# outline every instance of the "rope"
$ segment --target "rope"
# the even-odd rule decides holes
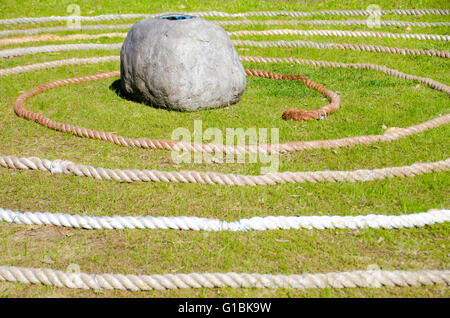
[[[232,36],[255,36],[291,35],[314,36],[327,36],[350,37],[375,37],[380,38],[403,39],[436,40],[441,41],[450,41],[450,36],[437,34],[420,34],[398,33],[381,32],[371,31],[353,31],[331,30],[306,30],[284,29],[279,30],[263,30],[259,31],[245,30],[230,32],[227,33]],[[81,35],[69,35],[65,36],[47,35],[37,36],[19,39],[2,39],[1,44],[7,44],[22,43],[34,41],[56,41],[71,40],[83,38],[88,39],[95,39],[101,37],[126,37],[126,33],[112,33],[108,34],[100,34],[88,35],[84,34],[82,38]]]
[[[258,16],[271,17],[278,16],[301,17],[305,17],[322,15],[326,15],[330,16],[334,15],[339,16],[366,16],[375,15],[379,16],[392,14],[395,15],[438,15],[450,15],[450,10],[446,9],[395,9],[393,10],[327,10],[306,12],[286,11],[263,11],[240,13],[229,13],[214,11],[210,11],[186,13],[188,15],[195,15],[203,17],[237,17]],[[79,21],[94,21],[134,19],[153,17],[161,16],[163,14],[107,14],[109,15],[87,16],[62,16],[40,17],[30,18],[32,17],[24,17],[8,19],[0,19],[0,24],[16,24],[39,23],[49,22],[72,21],[76,18]]]
[[[31,35],[40,33],[49,32],[74,31],[78,31],[101,30],[111,30],[130,29],[133,24],[109,24],[87,25],[83,25],[81,23],[79,27],[68,26],[70,27],[64,26],[49,27],[39,28],[23,29],[7,30],[0,30],[0,36],[7,36],[19,34]]]
[[[11,156],[0,156],[0,166],[7,168],[25,170],[36,170],[47,171],[53,174],[60,174],[81,176],[99,179],[114,180],[122,182],[162,182],[185,183],[195,183],[215,185],[243,186],[272,185],[288,183],[323,182],[363,182],[398,177],[412,177],[430,173],[450,170],[450,158],[442,161],[423,163],[415,163],[409,166],[392,167],[369,170],[365,169],[349,171],[332,171],[280,172],[256,175],[225,174],[214,172],[190,171],[167,171],[127,169],[123,170],[117,169],[97,168],[58,159],[53,161],[36,157],[22,158]]]
[[[173,149],[177,147],[197,148],[194,144],[181,143],[168,140],[159,140],[139,139],[125,138],[109,132],[99,131],[77,126],[53,121],[40,114],[26,110],[23,105],[27,99],[36,95],[49,89],[66,85],[113,77],[120,76],[120,71],[107,72],[109,73],[96,74],[91,76],[60,80],[46,83],[27,91],[19,96],[16,100],[14,108],[17,115],[23,118],[37,122],[44,126],[54,130],[72,133],[76,135],[81,136],[109,141],[125,146],[131,145],[135,147]],[[301,80],[306,86],[316,90],[324,96],[329,99],[330,103],[317,110],[308,111],[293,109],[288,110],[283,113],[283,119],[292,119],[300,121],[318,119],[323,114],[328,114],[334,112],[339,108],[340,100],[339,96],[335,93],[316,83],[300,75],[281,75],[271,72],[245,69],[245,74],[252,76],[280,80]],[[222,151],[229,148],[238,149],[241,154],[246,151],[246,147],[222,146]],[[220,147],[211,145],[199,145],[199,147],[208,149],[210,151]],[[253,151],[267,151],[255,145]]]
[[[398,286],[446,285],[450,285],[450,270],[392,271],[377,270],[373,271],[335,272],[321,274],[279,274],[235,273],[231,272],[225,273],[201,273],[148,275],[98,274],[74,273],[49,269],[17,267],[9,266],[0,266],[0,281],[20,282],[26,284],[42,284],[60,287],[98,290],[103,289],[109,290],[114,289],[135,291],[198,288],[288,288],[299,289],[322,288],[340,288]]]
[[[31,42],[48,41],[65,41],[69,40],[90,39],[96,39],[104,37],[108,38],[121,37],[125,38],[128,33],[104,33],[102,34],[76,34],[61,36],[56,35],[52,34],[45,34],[34,36],[29,36],[25,37],[15,38],[0,39],[0,45],[7,45],[25,43]]]
[[[120,76],[120,71],[115,71],[88,76],[61,80],[45,83],[21,94],[15,101],[14,109],[17,115],[23,118],[34,121],[46,127],[59,131],[71,133],[77,136],[107,141],[120,145],[148,149],[183,150],[188,151],[214,153],[220,152],[240,154],[244,153],[291,152],[309,149],[328,148],[336,148],[361,144],[369,144],[377,142],[394,140],[431,129],[450,122],[450,113],[417,125],[395,131],[387,132],[383,135],[372,135],[352,137],[332,140],[296,141],[282,144],[249,146],[220,145],[211,143],[205,144],[199,144],[180,142],[171,140],[123,137],[110,132],[100,131],[65,123],[56,122],[40,114],[24,109],[25,100],[49,89],[65,85]],[[283,114],[283,119],[306,120],[317,119],[336,110],[339,106],[340,100],[338,95],[322,86],[300,75],[279,75],[271,72],[252,70],[246,70],[246,74],[265,78],[299,80],[303,81],[307,86],[318,91],[330,100],[330,104],[313,111],[306,111],[295,109],[286,110]],[[410,75],[378,65],[366,64],[349,64],[286,58],[282,59],[253,57],[241,57],[242,60],[263,63],[281,61],[333,67],[349,67],[376,70],[401,78],[420,81],[434,89],[443,91],[450,95],[450,87],[430,79]]]
[[[365,45],[349,43],[328,43],[298,40],[290,41],[278,40],[280,41],[262,41],[240,40],[232,40],[233,45],[238,47],[245,46],[265,48],[274,47],[286,47],[290,48],[303,47],[319,49],[334,49],[351,50],[380,53],[398,54],[405,55],[415,55],[434,56],[444,58],[450,58],[450,52],[431,49],[427,50],[390,47],[373,45]],[[121,43],[111,44],[97,44],[84,43],[80,44],[51,45],[36,47],[9,49],[0,51],[0,58],[7,58],[17,56],[49,52],[102,49],[103,50],[113,50],[121,48]],[[89,39],[105,37],[126,37],[125,33],[107,33],[94,35],[78,34],[65,36],[45,35],[47,34],[37,36],[6,39],[0,39],[0,45],[52,40],[55,41],[61,41],[73,39]]]
[[[430,34],[416,34],[394,33],[367,31],[351,31],[329,30],[300,30],[282,29],[280,30],[265,30],[259,31],[245,30],[230,32],[227,33],[232,36],[250,36],[261,35],[265,36],[282,35],[325,36],[354,37],[366,37],[391,38],[396,39],[400,38],[405,39],[436,40],[448,41],[450,37],[446,35]],[[62,36],[52,35],[51,34],[26,37],[0,40],[0,45],[22,43],[37,41],[60,41],[82,39],[96,39],[102,37],[126,37],[127,33],[108,33],[104,34],[78,34]]]
[[[263,41],[241,40],[232,40],[233,44],[238,47],[242,46],[257,47],[261,48],[280,47],[295,48],[300,47],[304,47],[318,49],[334,49],[349,50],[369,52],[408,55],[415,55],[434,56],[444,58],[450,58],[450,52],[431,49],[430,50],[416,49],[401,48],[381,46],[371,45],[365,45],[349,43],[328,43],[298,40],[290,41],[278,40],[280,41]]]
[[[120,56],[107,56],[105,57],[79,58],[73,58],[69,59],[52,61],[48,62],[38,63],[30,65],[19,66],[11,68],[4,69],[0,69],[0,76],[3,76],[15,74],[20,74],[28,72],[59,67],[69,65],[74,65],[93,64],[111,62],[116,61],[120,61]]]
[[[296,25],[300,24],[311,25],[342,25],[349,26],[353,25],[362,26],[367,26],[367,20],[233,20],[223,21],[209,20],[212,22],[221,26],[230,25],[234,26],[245,25]],[[0,30],[0,36],[5,36],[19,34],[25,34],[29,35],[46,32],[75,31],[100,30],[107,30],[129,29],[133,24],[100,24],[96,25],[82,25],[75,27],[60,26],[54,27],[8,30]],[[400,21],[383,21],[379,20],[380,26],[390,26],[433,27],[450,26],[450,22],[422,22]]]
[[[297,25],[301,24],[310,25],[341,25],[350,26],[354,25],[361,26],[367,26],[368,23],[367,20],[249,20],[219,21],[211,21],[219,25],[230,25],[234,26],[245,25]],[[378,21],[380,26],[395,26],[428,27],[433,27],[450,26],[450,22],[422,22],[400,21],[387,21],[382,20]],[[22,31],[21,29],[16,31]]]
[[[241,287],[250,288],[324,288],[402,286],[414,286],[440,284],[448,286],[450,282],[450,270],[401,271],[369,271],[337,272],[322,274],[282,275],[238,273],[203,273],[148,275],[131,275],[68,273],[47,269],[25,268],[9,266],[0,266],[0,281],[8,281],[51,285],[71,288],[136,290],[191,288]],[[107,228],[112,229],[138,228],[218,231],[239,231],[281,229],[372,228],[404,228],[425,226],[450,221],[450,210],[440,210],[404,215],[312,216],[278,216],[256,217],[229,222],[222,220],[193,217],[112,216],[98,217],[44,212],[17,212],[0,208],[0,221],[21,224],[44,224],[91,229]],[[369,170],[296,172],[272,173],[258,176],[189,171],[171,172],[152,170],[127,170],[96,168],[58,159],[53,161],[34,157],[18,158],[11,156],[0,156],[0,165],[12,169],[30,169],[48,171],[54,174],[72,175],[129,182],[138,181],[197,183],[232,185],[269,185],[285,183],[318,182],[362,182],[397,177],[408,177],[450,169],[450,158],[443,161]],[[133,139],[62,123],[56,123],[41,115],[25,110],[24,105],[26,99],[48,89],[64,85],[117,76],[118,71],[79,78],[59,80],[43,84],[24,93],[16,99],[15,110],[18,115],[37,122],[50,128],[73,133],[79,136],[105,140],[125,146],[178,150],[243,153],[264,152],[285,152],[323,148],[333,148],[393,140],[428,130],[450,122],[450,114],[441,116],[415,126],[387,132],[383,135],[360,136],[333,140],[321,140],[305,142],[296,141],[284,144],[242,147],[207,144],[189,144],[163,140]],[[308,47],[324,49],[346,49],[372,52],[431,56],[450,58],[447,51],[408,49],[352,44],[319,43],[308,41],[267,41],[263,42],[234,40],[235,45],[262,47]],[[361,16],[390,14],[399,15],[450,15],[450,10],[433,9],[372,11],[368,10],[299,12],[278,11],[274,12],[252,12],[231,14],[213,11],[197,13],[192,15],[216,17],[284,16],[305,17],[317,15]],[[350,64],[289,58],[272,58],[244,56],[240,60],[257,63],[293,63],[320,66],[375,70],[400,78],[417,81],[450,95],[450,88],[446,85],[430,79],[407,74],[383,66],[371,64]],[[374,37],[448,41],[449,35],[433,34],[410,34],[364,31],[312,30],[269,30],[265,31],[235,31],[231,35],[280,35]],[[288,110],[283,113],[284,119],[322,119],[339,107],[339,95],[300,75],[281,75],[266,71],[246,70],[247,75],[280,80],[300,80],[310,87],[317,90],[330,100],[330,104],[314,111]],[[12,49],[0,51],[0,58],[47,52],[99,49],[120,50],[121,44],[91,44],[83,43]],[[15,74],[65,65],[75,65],[117,61],[117,55],[84,59],[77,58],[29,65],[0,70],[0,76]],[[305,21],[243,21],[215,21],[221,25],[259,24],[269,25],[296,24],[326,25],[330,24],[349,25],[364,25],[365,21],[328,21],[323,20]],[[24,42],[124,36],[118,32],[109,34],[56,36],[48,35],[18,39],[0,39],[0,44],[12,44]],[[66,17],[22,18],[0,20],[0,24],[35,23],[72,20],[72,16]],[[135,19],[150,16],[141,14],[80,17],[80,21]],[[67,30],[66,26],[23,30],[0,30],[0,35],[22,33],[29,34]],[[431,27],[450,25],[446,22],[438,23],[391,21],[380,21],[382,25]],[[131,25],[94,25],[80,28],[86,30],[127,28]]]
[[[231,32],[227,33],[232,36],[262,36],[285,35],[317,36],[326,36],[349,37],[375,37],[380,38],[403,39],[435,40],[442,41],[450,41],[450,36],[437,34],[418,34],[396,33],[369,31],[353,31],[331,30],[307,30],[285,29],[281,29],[279,30],[263,30],[259,31],[245,30]]]
[[[280,229],[287,230],[314,229],[318,230],[331,229],[356,229],[375,228],[392,229],[422,227],[446,222],[450,222],[450,210],[434,210],[419,213],[398,215],[378,215],[336,216],[278,216],[256,217],[229,222],[222,220],[196,217],[192,216],[162,216],[158,217],[148,216],[123,216],[119,215],[99,217],[95,216],[42,212],[19,212],[0,208],[0,221],[18,224],[24,224],[51,225],[75,228],[92,229],[161,229],[204,231],[259,231]]]
[[[35,47],[18,48],[3,50],[0,51],[0,58],[9,58],[18,56],[22,56],[32,54],[42,53],[59,52],[65,51],[88,50],[120,50],[122,46],[122,43],[106,44],[83,43],[81,44],[72,44],[54,45],[50,45]]]

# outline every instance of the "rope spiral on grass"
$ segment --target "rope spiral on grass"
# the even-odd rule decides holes
[[[69,273],[47,269],[0,266],[0,281],[15,281],[30,284],[43,284],[69,288],[139,290],[159,289],[232,287],[263,288],[298,288],[412,286],[439,284],[450,285],[450,270],[400,271],[362,271],[296,275],[279,275],[236,273],[204,273],[149,275],[132,275]],[[110,229],[139,228],[220,231],[242,231],[275,229],[384,228],[388,229],[431,225],[450,221],[449,210],[440,210],[404,215],[316,216],[277,216],[257,217],[229,222],[212,219],[192,217],[148,217],[126,216],[101,217],[54,213],[18,212],[0,208],[0,221],[21,224],[44,224],[89,229],[105,228]],[[283,172],[256,176],[190,171],[171,172],[151,170],[125,170],[98,168],[78,164],[68,161],[0,156],[0,166],[15,169],[34,169],[64,174],[122,181],[184,182],[231,185],[269,185],[290,182],[360,182],[395,177],[411,177],[419,174],[450,170],[450,159],[429,163],[417,163],[410,166],[348,171]],[[235,153],[282,153],[323,148],[327,149],[379,142],[387,142],[429,130],[450,122],[449,113],[420,124],[379,135],[360,136],[333,140],[297,141],[282,144],[239,147],[210,144],[190,144],[167,140],[123,137],[110,133],[53,121],[45,116],[26,110],[24,104],[27,99],[48,89],[65,85],[118,76],[118,71],[77,78],[59,80],[43,84],[20,95],[13,106],[17,115],[53,129],[71,133],[77,136],[104,140],[123,146],[156,149]],[[433,56],[446,59],[450,58],[450,52],[446,51],[399,48],[369,45],[338,43],[319,43],[311,41],[267,41],[233,40],[234,45],[256,47],[305,47],[321,49],[337,49],[408,55]],[[318,61],[294,58],[281,58],[241,56],[241,60],[256,63],[285,63],[373,70],[407,80],[413,80],[450,95],[450,87],[431,79],[403,73],[380,65]],[[315,30],[283,30],[229,32],[231,36],[278,35],[369,37],[446,41],[450,41],[449,35],[431,34],[409,34],[363,31]],[[299,80],[328,98],[329,104],[314,111],[288,110],[283,113],[283,118],[301,120],[319,119],[339,108],[340,98],[336,93],[300,75],[281,75],[266,71],[246,70],[246,75],[281,80]],[[374,12],[366,10],[349,10],[343,11],[291,12],[287,11],[238,13],[234,14],[211,11],[192,14],[209,17],[228,17],[277,16],[304,17],[320,15],[355,16],[368,16]],[[110,50],[120,49],[122,43],[104,44],[81,43],[10,49],[0,51],[0,57],[11,57],[37,53],[95,49]],[[67,65],[93,64],[120,60],[118,56],[77,58],[26,65],[0,70],[0,77]],[[214,21],[221,25],[363,25],[367,21],[291,20],[266,20],[262,21],[241,20],[237,21]],[[78,34],[60,37],[46,34],[32,37],[12,39],[0,39],[0,45],[40,41],[53,41],[107,37],[124,37],[123,32],[92,35]],[[382,10],[376,14],[415,15],[450,15],[450,10],[432,9]],[[80,21],[92,21],[134,19],[160,15],[126,14],[80,17]],[[64,21],[74,17],[0,19],[0,24],[34,23]],[[0,36],[72,30],[66,27],[51,27],[20,30],[2,30]],[[379,21],[384,26],[410,26],[429,27],[450,25],[446,22]],[[116,25],[85,25],[80,30],[122,29],[129,28],[131,24]]]
[[[391,141],[428,130],[448,123],[450,119],[450,114],[444,115],[418,125],[379,135],[371,135],[345,138],[332,140],[302,141],[297,141],[274,145],[242,146],[236,146],[213,144],[203,144],[187,143],[170,140],[141,138],[131,138],[120,136],[110,132],[100,131],[64,123],[56,122],[40,114],[25,109],[24,105],[26,100],[40,93],[52,88],[94,80],[120,76],[120,71],[114,71],[88,76],[54,81],[45,83],[23,93],[15,100],[14,109],[18,116],[34,121],[44,126],[54,130],[72,133],[76,136],[102,140],[128,147],[134,147],[154,149],[181,150],[212,153],[219,152],[240,154],[245,153],[251,153],[292,152],[310,149],[327,148],[335,148],[386,141]],[[263,78],[302,80],[307,86],[317,90],[330,100],[330,104],[313,111],[306,111],[294,109],[287,110],[283,114],[284,119],[306,120],[317,119],[338,109],[341,100],[337,94],[314,82],[300,75],[280,75],[270,72],[254,70],[246,70],[246,74]],[[450,95],[450,87],[446,85],[430,79],[407,74],[382,66],[370,64],[353,64],[337,63],[289,58],[278,58],[248,57],[242,56],[241,60],[262,63],[274,63],[279,62],[305,64],[333,67],[345,67],[365,69],[380,71],[396,77],[421,82],[436,90],[442,91]],[[72,64],[77,64],[113,60],[115,57],[108,57],[103,59],[99,58],[81,60],[77,59],[43,63],[36,66],[37,69]],[[10,69],[9,73],[20,72],[32,70],[35,66],[31,65],[28,69]],[[8,69],[4,73],[8,74]]]
[[[178,146],[192,148],[191,151],[195,151],[196,147],[189,144],[182,143],[169,140],[157,140],[129,138],[122,137],[109,132],[99,131],[69,124],[56,122],[40,114],[26,110],[23,105],[27,99],[47,90],[52,88],[89,81],[120,76],[120,71],[107,72],[109,73],[96,74],[91,76],[74,78],[61,80],[45,83],[21,94],[16,100],[14,110],[18,116],[37,122],[44,126],[54,130],[72,133],[78,136],[104,140],[125,146],[139,147],[144,148],[157,148],[169,150],[174,150]],[[283,112],[283,119],[308,120],[317,119],[323,114],[327,115],[333,112],[339,108],[340,100],[339,96],[335,93],[301,75],[281,75],[271,72],[256,70],[250,70],[246,69],[245,73],[250,76],[281,80],[300,80],[307,86],[317,91],[330,100],[330,104],[313,111],[306,111],[293,109]],[[203,149],[207,149],[206,152],[214,152],[218,150],[220,146],[210,145],[198,145]],[[237,149],[238,153],[245,152],[249,152],[243,147]],[[258,151],[259,147],[254,147],[253,152]],[[235,147],[225,147],[226,152],[230,148]]]

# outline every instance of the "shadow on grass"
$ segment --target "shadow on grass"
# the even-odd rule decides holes
[[[192,110],[194,111],[179,109],[175,109],[159,106],[161,105],[154,104],[148,101],[137,95],[130,94],[124,91],[121,86],[121,80],[117,78],[109,87],[110,90],[116,93],[117,96],[123,99],[133,102],[146,105],[151,107],[154,108],[168,111],[172,111],[186,113],[194,113],[205,110],[206,109]],[[239,103],[239,101],[233,104],[228,104],[227,106],[219,107],[217,108],[229,107]],[[211,110],[215,110],[213,109],[208,109]]]
[[[142,103],[144,102],[140,100],[136,98],[136,97],[126,93],[121,87],[121,81],[120,79],[116,79],[109,87],[109,89],[116,93],[116,95],[123,99],[125,99],[129,101],[140,103]]]
[[[116,93],[117,96],[123,99],[133,102],[141,104],[154,108],[168,111],[172,111],[185,112],[182,110],[166,108],[168,107],[162,107],[159,105],[154,104],[136,95],[130,94],[124,91],[121,86],[121,80],[117,78],[109,87],[109,89]]]

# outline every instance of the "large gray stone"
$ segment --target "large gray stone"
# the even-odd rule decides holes
[[[198,17],[171,20],[168,16],[141,20],[133,25],[127,35],[122,47],[120,56],[121,64],[121,87],[124,92],[136,100],[158,107],[189,111],[226,106],[238,102],[244,92],[246,85],[246,77],[244,69],[237,53],[226,32],[219,26]]]

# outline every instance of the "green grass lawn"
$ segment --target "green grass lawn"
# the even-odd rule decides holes
[[[373,263],[386,270],[449,269],[449,224],[413,229],[387,230],[280,230],[244,233],[220,233],[150,230],[79,230],[46,226],[26,226],[1,223],[0,228],[0,264],[27,267],[47,267],[63,271],[74,262],[86,273],[121,273],[138,274],[204,272],[312,273],[338,271],[366,270]],[[281,120],[281,113],[288,108],[314,109],[327,104],[322,96],[298,82],[248,78],[246,93],[238,104],[225,108],[191,113],[169,112],[122,99],[109,87],[116,79],[101,80],[54,89],[37,96],[27,102],[26,107],[57,120],[131,137],[170,138],[174,128],[185,127],[192,131],[194,120],[203,120],[203,128],[280,128],[280,142],[336,138],[383,133],[383,127],[408,127],[450,112],[449,96],[414,82],[402,80],[374,71],[315,67],[303,65],[244,63],[244,67],[262,69],[284,74],[302,74],[340,94],[342,107],[325,121],[297,122]],[[339,215],[415,213],[450,206],[449,172],[362,183],[287,184],[274,186],[236,187],[191,184],[137,183],[130,184],[30,171],[16,171],[0,168],[0,207],[20,211],[44,211],[103,216],[108,215],[196,216],[233,220],[255,216],[280,215]],[[13,111],[14,100],[22,92],[47,81],[82,76],[119,69],[119,62],[101,64],[63,67],[0,78],[0,146],[2,155],[33,156],[50,159],[60,158],[99,167],[174,170],[182,169],[250,174],[258,174],[263,163],[241,164],[173,164],[170,152],[127,148],[96,140],[82,139],[45,128],[35,123],[18,118]],[[279,10],[338,10],[366,9],[369,4],[376,3],[383,9],[430,8],[450,8],[448,1],[255,1],[99,1],[20,1],[4,0],[0,12],[0,19],[27,16],[67,15],[67,4],[80,4],[82,15],[214,10],[232,12]],[[392,142],[332,150],[316,150],[286,154],[281,157],[280,171],[347,170],[409,165],[413,163],[443,160],[449,156],[449,126],[445,125],[424,133]],[[442,286],[397,288],[298,290],[276,289],[198,289],[170,291],[131,292],[107,291],[96,292],[16,283],[0,283],[0,296],[9,297],[274,297],[450,297],[449,288]],[[301,58],[351,63],[372,63],[382,65],[449,84],[449,62],[443,58],[300,48],[294,49],[266,48],[237,48],[240,55]],[[450,50],[449,42],[437,41],[292,36],[288,37],[240,37],[258,40],[298,39],[325,42],[360,43],[409,48]],[[119,51],[98,50],[36,54],[0,60],[0,69],[74,57],[119,55]],[[366,26],[240,26],[239,29],[313,28],[319,29],[370,30]],[[0,49],[68,43],[118,43],[122,38],[58,42],[35,42],[11,46],[0,46]],[[449,34],[448,28],[384,27],[379,31]],[[450,21],[449,16],[385,16],[384,20],[433,21]],[[44,24],[31,25],[2,25],[0,30],[38,27]],[[306,19],[347,19],[333,16]],[[232,31],[239,28],[227,26],[225,30]],[[120,24],[130,21],[101,22]],[[57,26],[64,22],[45,24]]]

